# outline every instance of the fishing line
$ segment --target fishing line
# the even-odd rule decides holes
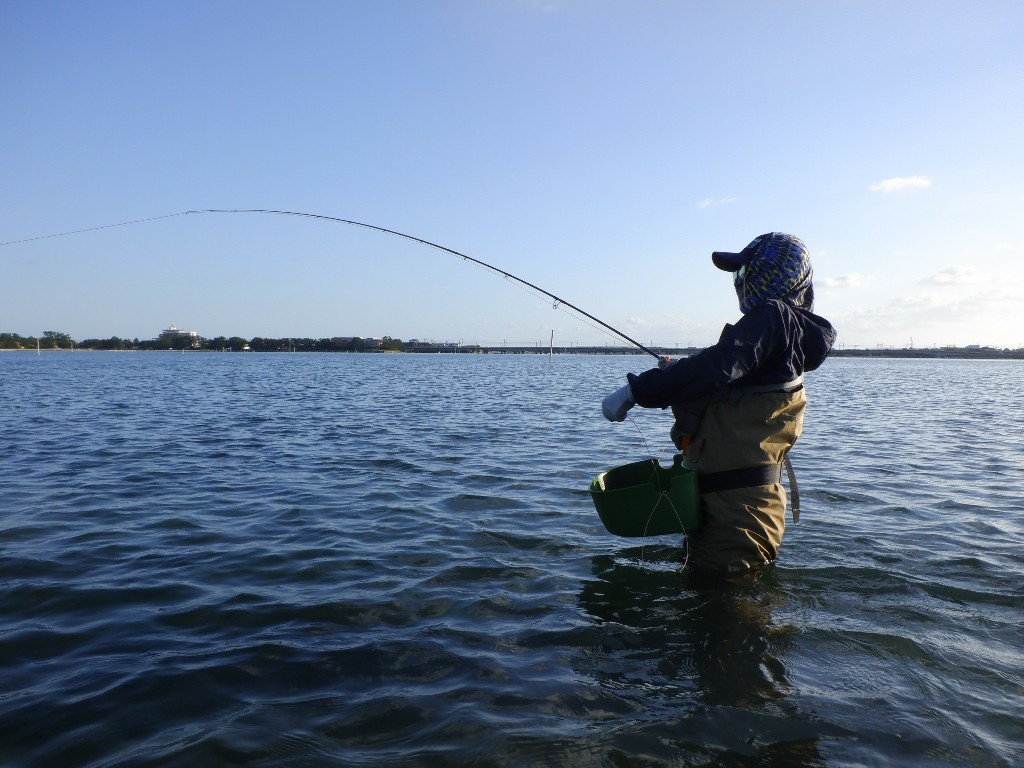
[[[643,531],[643,535],[645,539],[650,525],[661,503],[667,502],[680,527],[684,534],[685,555],[683,564],[679,570],[685,569],[689,556],[689,550],[686,527],[678,510],[668,492],[660,491],[657,496],[653,506],[647,515]],[[658,470],[656,464],[656,458],[652,452],[639,425],[628,413],[626,417],[637,430],[648,454],[652,460],[652,473],[648,481],[657,487],[660,484],[656,481]],[[640,562],[646,562],[646,543],[640,546]]]
[[[650,458],[654,459],[655,457],[653,453],[650,449],[645,437],[642,431],[636,421],[627,413],[626,417],[633,425],[637,430]]]
[[[564,299],[524,279],[493,265],[437,243],[384,227],[342,218],[302,212],[265,209],[198,209],[142,219],[0,243],[4,246],[134,224],[190,214],[217,213],[255,213],[309,218],[336,222],[364,228],[399,237],[440,250],[480,266],[516,283],[521,287],[536,296],[542,296],[553,301],[553,309],[567,308],[575,313],[577,318],[592,328],[606,334],[610,332],[656,358],[660,357],[657,353],[612,326]]]
[[[683,563],[679,570],[680,572],[685,569],[689,555],[689,547],[686,527],[678,511],[669,494],[665,492],[660,492],[646,520],[643,534],[646,540],[648,528],[661,502],[664,501],[668,503],[671,510],[677,520],[684,535],[683,540],[683,544],[685,553]],[[641,562],[645,562],[645,557],[646,541],[641,547]]]
[[[182,212],[147,218],[107,225],[93,227],[65,232],[45,235],[0,243],[0,246],[4,246],[35,241],[43,239],[53,238],[93,231],[147,222],[162,219],[186,215],[192,211]]]
[[[633,425],[636,429],[645,447],[649,456],[652,460],[651,468],[652,472],[648,482],[651,482],[656,488],[659,484],[656,482],[657,472],[657,461],[649,446],[641,429],[635,420],[627,413],[626,417]],[[644,535],[646,539],[646,532],[657,509],[663,494],[659,494],[655,501],[654,505],[647,517],[644,528]],[[645,561],[645,548],[646,544],[641,545],[640,554],[641,563]]]

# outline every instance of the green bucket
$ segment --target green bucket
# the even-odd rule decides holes
[[[638,537],[693,532],[703,525],[696,471],[682,465],[682,454],[674,456],[672,468],[662,468],[654,458],[621,466],[599,474],[590,485],[590,492],[596,509],[606,529],[613,534],[625,537]]]

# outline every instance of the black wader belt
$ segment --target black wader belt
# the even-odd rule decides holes
[[[773,485],[781,482],[783,465],[785,465],[790,487],[791,506],[794,522],[799,522],[799,495],[794,471],[787,455],[781,464],[754,466],[699,475],[698,482],[699,490],[701,494],[751,487]]]

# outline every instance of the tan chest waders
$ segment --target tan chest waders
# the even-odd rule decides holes
[[[683,455],[675,455],[672,468],[662,468],[656,459],[632,463],[599,474],[589,486],[593,502],[606,529],[616,535],[630,537],[687,533],[689,566],[694,569],[729,573],[746,571],[774,560],[785,529],[786,492],[781,483],[781,470],[789,451],[800,435],[806,401],[801,382],[793,382],[795,391],[779,391],[778,387],[744,391],[729,399],[709,404]],[[790,474],[791,489],[796,487]]]

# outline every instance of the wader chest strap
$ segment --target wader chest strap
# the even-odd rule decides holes
[[[794,523],[798,523],[800,508],[800,500],[798,487],[794,469],[787,452],[783,462],[786,468],[789,485],[790,505]]]
[[[782,463],[771,465],[754,466],[700,475],[698,482],[700,493],[710,493],[743,488],[777,484],[781,483],[783,464],[786,468],[790,489],[791,511],[795,522],[799,521],[799,494],[794,471],[787,455]]]

